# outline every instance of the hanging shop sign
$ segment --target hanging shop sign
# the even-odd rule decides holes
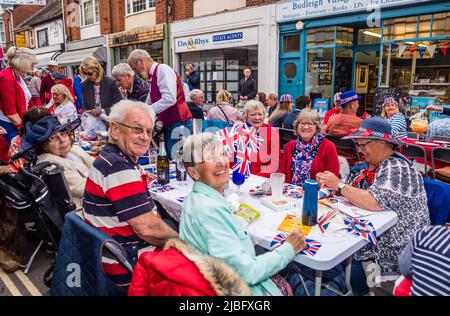
[[[258,45],[258,29],[254,26],[253,28],[249,28],[212,33],[175,38],[174,41],[175,52],[178,53],[204,50],[219,49],[224,48],[245,46]]]
[[[15,43],[16,47],[26,47],[26,43],[25,34],[15,34]]]
[[[416,4],[426,2],[431,0],[300,0],[298,1],[285,2],[276,5],[276,21],[279,23],[290,21],[301,20],[324,16],[328,16],[353,12],[364,11],[373,12],[373,10],[408,4]]]

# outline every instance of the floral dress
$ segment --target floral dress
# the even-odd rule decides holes
[[[378,167],[372,180],[367,170],[368,164],[363,162],[353,167],[346,181],[347,184],[366,190],[373,196],[383,210],[388,210],[396,212],[398,217],[396,225],[380,236],[377,245],[367,245],[354,256],[354,259],[360,261],[373,260],[380,266],[382,275],[396,275],[400,274],[398,264],[398,256],[405,247],[416,231],[426,226],[430,225],[429,211],[427,205],[427,198],[421,174],[412,166],[412,162],[405,157],[398,153],[395,154],[381,163]]]

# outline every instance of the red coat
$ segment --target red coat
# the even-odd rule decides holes
[[[280,140],[279,136],[278,129],[265,124],[261,128],[259,132],[259,136],[263,138],[264,142],[262,146],[257,154],[253,153],[250,158],[251,164],[251,173],[260,176],[268,178],[271,173],[276,173],[279,167],[281,154],[280,145]]]
[[[323,139],[319,147],[317,154],[312,163],[310,174],[310,178],[316,180],[316,174],[320,172],[329,171],[333,173],[339,177],[339,162],[337,153],[335,145],[330,141],[326,139]],[[292,183],[293,174],[291,166],[293,157],[293,153],[296,143],[296,139],[286,144],[278,172],[285,174],[286,177],[285,180],[286,183]]]
[[[250,289],[237,273],[224,263],[215,258],[200,254],[196,251],[188,247],[185,243],[178,239],[172,239],[166,242],[166,243],[163,251],[146,252],[141,255],[134,269],[130,286],[128,291],[128,295],[133,296],[212,296],[223,295],[227,296],[238,295],[251,295]]]
[[[67,87],[70,92],[75,104],[76,97],[75,92],[73,88],[73,80],[71,78],[67,78],[60,81],[59,84],[61,84]]]
[[[55,83],[52,78],[50,72],[43,77],[41,84],[40,92],[40,96],[42,104],[47,104],[51,100],[51,96],[50,93],[51,89],[55,84]]]

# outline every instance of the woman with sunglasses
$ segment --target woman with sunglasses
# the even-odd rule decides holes
[[[94,159],[81,148],[77,145],[73,145],[72,131],[80,125],[80,119],[62,125],[55,116],[47,116],[34,123],[28,122],[26,125],[26,131],[21,142],[21,152],[28,152],[32,149],[37,156],[37,163],[41,163],[46,161],[57,164],[64,169],[63,173],[73,198],[73,201],[77,207],[82,206],[82,199],[87,178]]]
[[[106,114],[108,114],[111,107],[122,99],[122,96],[115,80],[105,75],[102,65],[95,57],[88,57],[81,63],[80,68],[86,80],[82,83],[83,103],[82,108],[84,112],[88,111],[92,115],[97,117],[105,110]]]
[[[375,117],[364,120],[358,130],[343,139],[353,139],[358,151],[364,155],[365,160],[352,168],[349,176],[345,181],[341,181],[336,175],[326,172],[317,174],[317,181],[333,189],[346,198],[354,205],[360,208],[376,212],[388,210],[398,213],[398,223],[380,237],[376,246],[368,245],[357,253],[354,257],[357,261],[351,277],[359,275],[361,279],[351,285],[356,294],[365,295],[368,291],[365,276],[362,267],[362,261],[374,261],[380,266],[382,275],[387,276],[397,275],[400,273],[398,265],[398,256],[416,231],[430,224],[430,219],[427,204],[427,198],[422,177],[411,161],[396,151],[402,142],[392,133],[390,122],[380,117]]]
[[[316,174],[325,171],[329,171],[337,176],[339,175],[339,162],[335,145],[321,134],[321,122],[319,114],[315,111],[310,109],[303,109],[294,122],[294,132],[298,139],[293,140],[286,144],[280,165],[279,172],[286,174],[286,183],[302,186],[305,180],[310,179],[316,179]]]

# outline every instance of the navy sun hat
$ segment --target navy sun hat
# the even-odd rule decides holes
[[[379,117],[370,117],[361,122],[359,129],[352,130],[350,135],[343,137],[343,139],[376,139],[385,141],[397,147],[401,146],[402,142],[395,133],[392,133],[391,125],[389,121],[383,118]]]
[[[362,99],[362,97],[357,94],[355,90],[348,90],[350,91],[342,92],[340,95],[340,101],[339,106],[342,106],[354,101]]]
[[[59,72],[53,72],[52,71],[51,76],[54,78],[58,80],[63,80],[67,78],[67,76],[66,75]]]
[[[20,151],[13,156],[19,157],[23,156],[24,153],[36,147],[40,144],[46,141],[54,134],[60,131],[71,131],[77,128],[81,123],[80,118],[65,124],[61,125],[57,118],[53,116],[46,116],[35,123],[27,122],[26,127],[26,131],[21,140],[21,146]]]

